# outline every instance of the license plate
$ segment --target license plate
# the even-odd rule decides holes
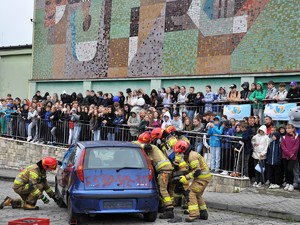
[[[133,207],[133,202],[129,200],[127,201],[104,201],[103,208],[106,209],[132,209]]]

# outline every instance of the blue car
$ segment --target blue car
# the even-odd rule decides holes
[[[145,221],[154,222],[157,216],[159,196],[153,168],[144,151],[137,145],[127,142],[98,141],[98,142],[91,141],[89,142],[80,142],[75,145],[71,146],[65,154],[62,164],[56,175],[56,185],[55,190],[56,194],[59,198],[58,204],[60,207],[67,206],[69,219],[70,223],[80,222],[82,215],[86,215],[95,216],[96,214],[113,213],[143,213]]]

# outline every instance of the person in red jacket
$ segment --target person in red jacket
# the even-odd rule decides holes
[[[297,164],[297,156],[299,148],[300,142],[300,140],[297,133],[295,128],[293,124],[290,124],[286,125],[286,135],[283,136],[281,144],[282,152],[282,156],[285,175],[286,186],[285,186],[284,190],[288,191],[292,191],[294,190],[293,183],[294,178],[293,171],[293,167],[294,169],[296,162]]]

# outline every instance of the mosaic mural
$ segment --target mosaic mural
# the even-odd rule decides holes
[[[118,77],[142,77],[165,76],[225,74],[234,73],[248,73],[282,71],[300,71],[299,55],[300,43],[299,18],[300,4],[294,0],[142,0],[36,0],[35,21],[33,79],[62,79]]]

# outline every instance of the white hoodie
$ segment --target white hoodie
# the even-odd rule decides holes
[[[270,140],[267,134],[266,133],[267,129],[265,125],[262,125],[258,130],[256,135],[253,137],[251,141],[253,146],[253,152],[252,156],[253,158],[258,160],[262,159],[266,159],[266,156]],[[259,132],[260,130],[264,132],[264,134],[263,135],[259,134]]]
[[[171,125],[172,120],[171,119],[170,113],[167,111],[163,116],[163,122],[161,126],[161,128],[165,129],[166,128]],[[168,120],[165,120],[165,116],[168,117]]]

